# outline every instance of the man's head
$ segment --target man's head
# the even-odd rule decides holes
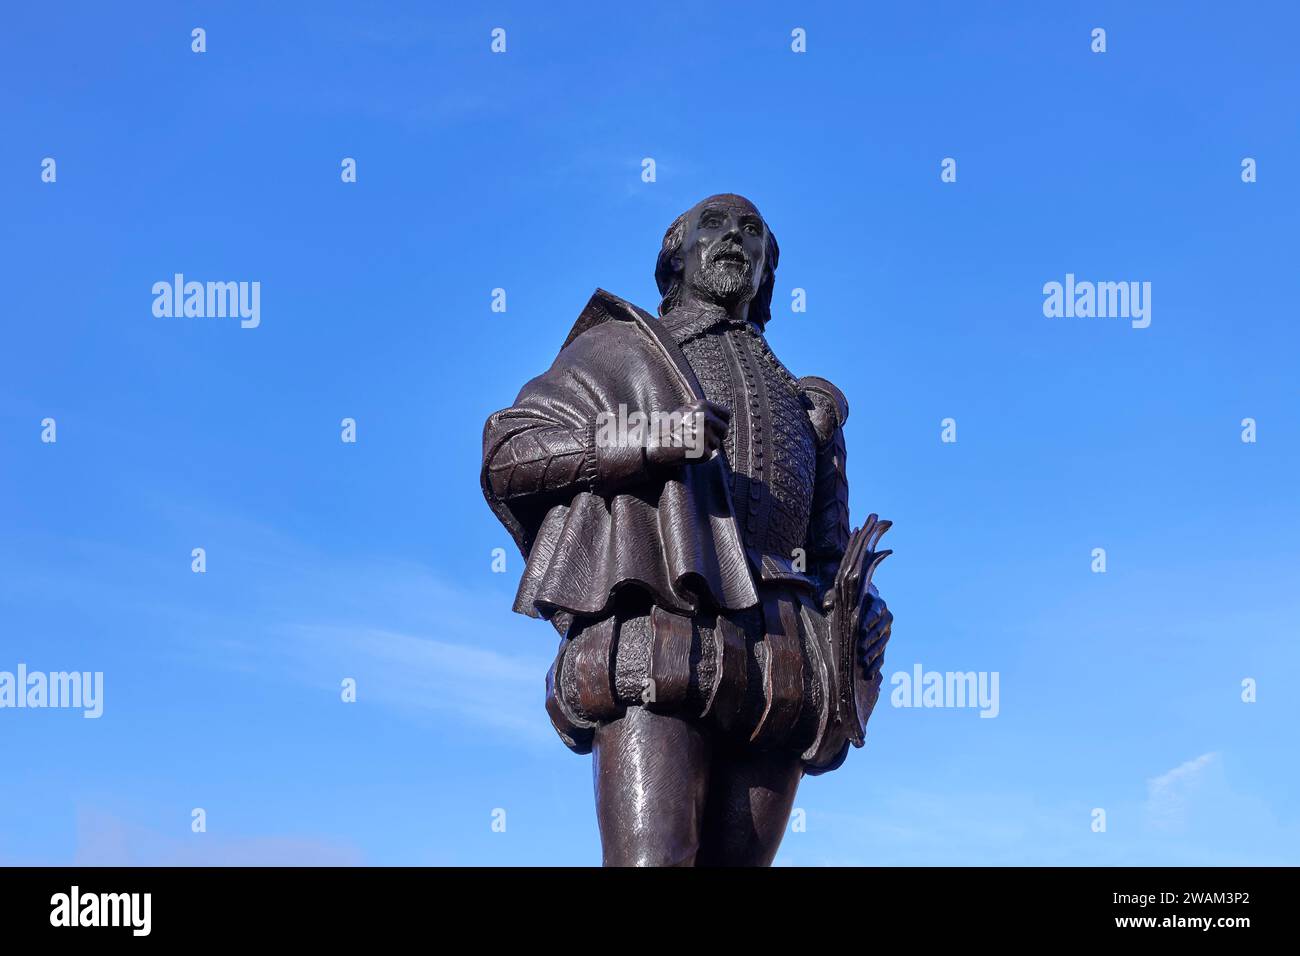
[[[743,302],[749,302],[748,316],[764,327],[770,318],[770,305],[779,250],[775,239],[756,207],[748,199],[732,194],[721,194],[707,198],[677,218],[666,232],[656,265],[655,276],[662,299],[659,309],[660,316],[667,314],[688,290],[693,297],[730,309]]]

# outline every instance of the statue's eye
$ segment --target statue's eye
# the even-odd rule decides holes
[[[706,228],[717,228],[720,224],[720,220],[716,217],[711,216],[704,219],[703,224]]]
[[[760,231],[756,224],[750,223],[745,226],[746,233],[753,236],[759,235]]]

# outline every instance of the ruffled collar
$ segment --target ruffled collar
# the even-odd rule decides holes
[[[762,332],[757,323],[747,319],[736,319],[721,306],[706,305],[697,307],[676,308],[660,320],[678,344],[721,327],[750,331],[761,336]]]

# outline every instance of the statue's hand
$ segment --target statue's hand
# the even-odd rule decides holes
[[[652,436],[652,440],[646,449],[646,459],[652,465],[663,467],[707,461],[721,447],[729,424],[730,414],[723,406],[704,400],[681,406],[670,416],[666,427],[659,433]]]
[[[875,596],[862,626],[859,646],[860,657],[867,680],[872,680],[883,665],[885,647],[891,635],[893,616],[880,596]]]

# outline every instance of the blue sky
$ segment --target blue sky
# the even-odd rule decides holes
[[[807,831],[786,835],[778,864],[1300,864],[1296,747],[1300,541],[1295,268],[1297,16],[1291,4],[755,4],[724,6],[417,4],[52,4],[12,10],[0,41],[5,147],[0,152],[0,227],[8,302],[0,361],[0,669],[103,671],[104,717],[63,710],[0,710],[0,863],[584,864],[599,861],[588,760],[568,753],[551,731],[540,702],[555,632],[509,611],[521,561],[492,574],[491,549],[511,546],[477,488],[482,420],[548,365],[596,285],[654,307],[653,261],[666,224],[705,194],[735,190],[757,202],[782,243],[769,341],[794,373],[824,375],[847,392],[851,508],[896,522],[877,582],[897,617],[885,670],[998,671],[1001,713],[878,707],[864,748],[840,771],[802,784]],[[180,272],[193,279],[261,282],[261,323],[153,316],[151,286]],[[1152,322],[1043,316],[1043,286],[1065,278],[1152,283]],[[358,703],[339,701],[344,676],[358,680]],[[341,158],[357,159],[358,182],[340,182]],[[492,28],[507,30],[507,53],[489,52]],[[207,29],[207,53],[190,52],[192,28]],[[207,573],[190,572],[192,548],[207,549]],[[1241,182],[1242,158],[1257,159],[1258,183]],[[944,157],[958,160],[957,183],[939,181]],[[357,420],[357,443],[340,442],[342,418]],[[1107,29],[1107,52],[1090,52],[1092,28]],[[193,807],[207,810],[207,833],[190,832]],[[807,313],[790,312],[793,288],[807,289]],[[790,51],[793,28],[807,29],[807,53]],[[489,310],[495,287],[507,289],[508,312]],[[40,441],[45,417],[57,420],[57,443]],[[43,158],[57,160],[57,182],[41,182]],[[940,421],[952,417],[958,441],[940,442]],[[1092,808],[1106,809],[1107,832],[1091,831]],[[1257,420],[1257,442],[1240,440],[1245,417]]]

